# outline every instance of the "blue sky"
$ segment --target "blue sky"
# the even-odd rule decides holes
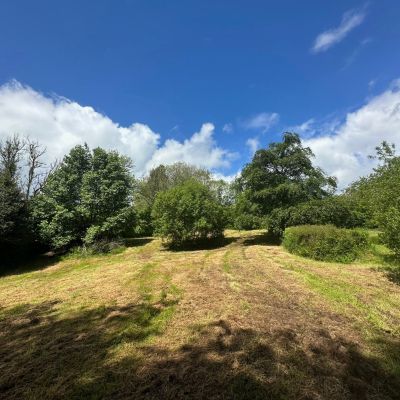
[[[142,173],[150,165],[182,157],[177,149],[173,156],[166,155],[165,140],[170,139],[179,144],[186,143],[206,123],[204,136],[211,154],[203,153],[194,158],[195,163],[202,164],[202,159],[221,160],[203,164],[225,175],[235,174],[251,155],[251,150],[279,139],[283,130],[295,128],[315,149],[318,161],[330,173],[342,174],[324,158],[319,137],[334,137],[349,129],[347,120],[386,95],[392,95],[390,106],[396,107],[398,98],[396,81],[400,76],[400,4],[397,0],[361,1],[190,1],[37,1],[5,0],[0,3],[2,19],[0,26],[0,81],[3,96],[0,102],[0,113],[8,122],[0,122],[0,135],[7,135],[10,129],[43,139],[47,147],[53,148],[50,138],[36,135],[31,116],[20,112],[31,101],[31,111],[47,109],[45,105],[34,104],[25,91],[34,99],[36,94],[59,106],[62,99],[82,107],[88,106],[120,127],[129,127],[134,123],[143,124],[151,129],[132,139],[139,149],[141,141],[149,139],[161,153],[139,162]],[[368,143],[350,154],[358,160],[375,143],[387,137],[397,143],[397,113],[392,125],[380,127],[369,135]],[[67,121],[61,130],[73,129],[80,133],[91,122],[85,122],[80,128]],[[100,132],[98,144],[106,143],[107,132]],[[97,133],[94,129],[88,142],[95,145]],[[343,182],[355,177],[353,173],[343,173]],[[196,153],[196,139],[187,150]],[[370,165],[365,160],[361,162],[366,172]],[[43,129],[52,127],[44,120]],[[152,132],[159,134],[158,140],[151,136]],[[33,119],[40,127],[42,119]],[[65,140],[65,147],[74,140]],[[109,139],[111,148],[116,139]],[[73,117],[74,123],[83,118]],[[53,111],[51,120],[57,119]]]

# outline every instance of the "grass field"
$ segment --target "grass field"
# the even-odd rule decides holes
[[[400,290],[398,269],[385,267],[374,254],[365,256],[365,262],[346,265],[314,262],[291,255],[260,232],[242,232],[228,231],[225,240],[211,248],[180,251],[165,250],[158,239],[137,239],[129,241],[126,248],[104,256],[53,258],[42,258],[23,271],[0,277],[0,399],[330,399],[400,399]]]

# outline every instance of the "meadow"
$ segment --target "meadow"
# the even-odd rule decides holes
[[[125,245],[105,255],[72,254],[61,257],[45,255],[13,272],[0,277],[0,399],[280,399],[398,399],[400,391],[400,288],[399,269],[387,263],[389,252],[378,243],[359,260],[350,264],[328,263],[313,261],[290,254],[261,231],[239,231],[227,230],[224,237],[206,246],[175,251],[166,249],[158,238],[127,239]]]

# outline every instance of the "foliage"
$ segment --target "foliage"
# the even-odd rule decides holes
[[[321,200],[314,200],[309,202],[286,208],[281,208],[273,210],[267,221],[267,225],[268,231],[277,236],[281,236],[286,228],[290,226],[305,225],[316,225],[331,224],[337,227],[348,228],[363,226],[365,222],[364,215],[354,208],[351,202],[345,196],[335,196]]]
[[[49,176],[39,195],[35,196],[33,211],[34,218],[37,222],[41,238],[56,248],[66,247],[83,242],[90,244],[97,240],[104,239],[110,239],[121,236],[130,224],[132,226],[134,214],[131,205],[133,179],[130,170],[131,163],[129,159],[113,151],[108,152],[100,148],[95,148],[92,153],[86,145],[73,148],[56,170]]]
[[[183,162],[178,162],[171,165],[160,165],[149,172],[149,175],[138,182],[135,198],[135,208],[138,214],[138,218],[134,233],[139,236],[150,236],[153,232],[153,222],[151,216],[151,212],[153,205],[158,193],[168,190],[183,184],[188,181],[193,180],[205,185],[213,192],[219,203],[229,206],[233,203],[233,194],[230,186],[226,181],[213,179],[209,171]]]
[[[240,230],[247,230],[258,229],[262,227],[262,218],[260,217],[259,206],[253,203],[246,197],[244,193],[241,193],[237,196],[233,211],[234,215],[234,228]]]
[[[273,209],[292,206],[313,199],[322,199],[332,194],[336,187],[336,180],[325,175],[321,169],[313,166],[312,161],[313,154],[310,148],[302,146],[300,137],[294,133],[284,133],[282,142],[276,143],[271,143],[267,149],[258,150],[255,154],[251,163],[247,164],[244,168],[241,175],[236,184],[240,192],[243,192],[249,201],[257,205],[262,216],[269,215]]]
[[[150,236],[153,234],[153,223],[151,215],[151,207],[147,206],[141,207],[136,205],[136,220],[135,225],[133,231],[133,236],[139,237]]]
[[[397,208],[391,207],[387,212],[384,217],[384,223],[382,229],[381,239],[383,243],[387,245],[394,253],[397,258],[400,258],[400,210]]]
[[[400,157],[395,155],[395,147],[384,142],[376,148],[377,156],[370,157],[378,159],[381,162],[369,176],[361,178],[355,182],[346,190],[346,194],[357,206],[359,210],[365,214],[369,227],[384,227],[388,211],[393,208],[400,209]]]
[[[158,194],[155,201],[152,213],[156,233],[173,245],[179,245],[184,243],[203,239],[219,237],[223,236],[223,231],[226,223],[224,207],[218,202],[216,196],[209,188],[197,181],[192,180]]]
[[[211,174],[205,169],[196,167],[182,162],[178,162],[171,165],[160,165],[150,171],[148,176],[141,180],[138,184],[136,199],[136,202],[142,205],[143,203],[151,208],[158,193],[182,184],[189,180],[194,180],[207,185],[211,180]]]
[[[3,265],[8,264],[12,264],[24,256],[31,255],[37,251],[42,249],[35,237],[29,213],[31,199],[35,194],[42,181],[45,176],[44,172],[39,173],[39,171],[44,165],[41,160],[45,150],[36,142],[13,135],[0,142],[0,251],[3,257]]]
[[[327,261],[347,263],[355,260],[362,251],[367,248],[368,242],[368,237],[366,232],[359,230],[342,229],[329,225],[304,225],[302,226],[292,227],[286,228],[283,241],[283,246],[290,252],[301,256],[323,261]]]

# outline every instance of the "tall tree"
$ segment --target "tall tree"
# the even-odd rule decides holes
[[[34,216],[38,223],[41,236],[54,247],[59,248],[82,242],[90,243],[98,239],[119,237],[133,222],[133,211],[131,206],[133,181],[133,177],[131,173],[131,163],[129,159],[113,151],[109,152],[99,148],[90,151],[87,145],[74,147],[58,167],[48,178],[41,191],[34,199]]]
[[[17,136],[13,136],[0,143],[0,243],[13,242],[18,240],[23,230],[23,225],[26,218],[26,205],[20,184],[19,164],[23,156],[25,146],[24,141]]]
[[[383,141],[381,145],[376,147],[376,155],[370,157],[370,158],[379,160],[379,164],[374,169],[370,175],[361,178],[350,185],[346,190],[346,194],[355,204],[360,210],[366,214],[369,221],[369,225],[375,227],[384,226],[386,219],[386,214],[390,208],[394,208],[400,211],[400,157],[396,155],[396,150],[394,144],[389,144]]]
[[[254,155],[252,162],[245,166],[237,183],[239,189],[251,203],[256,204],[260,213],[268,216],[273,209],[295,205],[313,199],[323,198],[333,193],[336,188],[336,179],[328,176],[319,168],[314,166],[312,162],[313,154],[310,148],[304,147],[298,134],[286,132],[283,136],[282,142],[271,143],[267,149],[260,149]]]

